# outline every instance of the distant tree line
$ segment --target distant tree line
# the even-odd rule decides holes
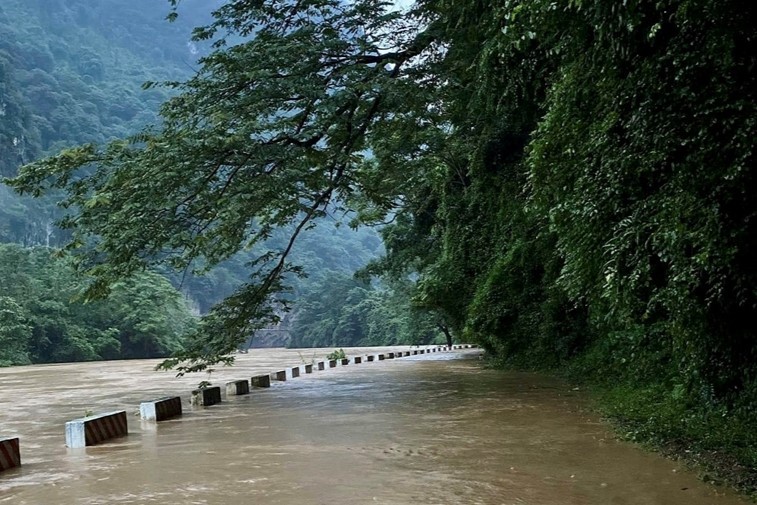
[[[113,286],[112,295],[106,300],[86,303],[79,297],[88,282],[77,274],[66,259],[53,257],[51,250],[44,248],[27,249],[16,245],[0,245],[0,284],[2,291],[0,298],[0,366],[58,362],[165,357],[181,349],[183,339],[196,325],[196,317],[192,315],[183,297],[162,277],[156,274],[143,273]]]

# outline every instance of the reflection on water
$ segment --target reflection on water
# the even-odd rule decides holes
[[[0,370],[0,436],[21,436],[22,468],[0,473],[0,504],[302,504],[456,504],[539,505],[596,504],[733,505],[747,503],[732,495],[705,485],[679,465],[612,439],[606,428],[586,409],[584,399],[564,384],[532,374],[482,370],[475,359],[476,351],[458,351],[346,366],[302,376],[244,396],[224,398],[224,403],[203,409],[188,407],[188,392],[204,375],[179,379],[168,373],[151,371],[157,361],[132,361],[33,366]],[[64,423],[89,411],[99,412],[125,408],[129,414],[129,436],[101,446],[74,450],[64,447]],[[255,350],[238,358],[237,366],[214,371],[211,381],[215,384],[281,369],[314,358],[322,359],[329,350],[276,350]],[[185,416],[158,424],[141,422],[137,415],[139,402],[171,394],[183,396]],[[382,349],[347,349],[352,356]]]

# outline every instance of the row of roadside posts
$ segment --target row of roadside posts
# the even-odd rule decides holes
[[[127,414],[125,410],[107,412],[65,422],[65,434],[66,446],[70,448],[82,448],[99,444],[128,434]],[[326,360],[291,368],[291,378],[298,378],[301,372],[307,374],[353,363],[358,364],[436,352],[471,348],[476,347],[467,343],[450,347],[436,347],[406,351],[400,351],[335,360]],[[182,415],[182,402],[179,396],[156,399],[140,403],[140,416],[143,421],[158,422],[177,417]],[[271,386],[271,381],[287,381],[287,369],[266,374],[255,376],[249,380],[235,380],[225,384],[226,396],[233,396],[249,394],[252,388],[267,388]],[[0,472],[21,466],[20,445],[20,438],[0,438]],[[192,390],[190,400],[191,405],[205,407],[222,402],[220,386]]]

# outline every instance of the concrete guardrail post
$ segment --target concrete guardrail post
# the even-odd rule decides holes
[[[20,445],[19,438],[8,438],[4,439],[0,439],[0,472],[14,468],[21,465],[20,450]]]
[[[335,360],[329,360],[329,368],[333,368],[337,366],[337,361]]]
[[[345,358],[341,359],[341,365],[344,366],[349,365],[350,360],[348,359],[350,358]]]
[[[387,359],[394,359],[395,357],[395,353],[393,352],[388,352],[386,356]]]
[[[362,357],[360,356],[358,356],[354,358],[354,364],[361,364],[362,362]]]
[[[292,367],[291,370],[291,376],[292,378],[296,378],[300,376],[300,370],[299,366],[297,367]]]
[[[375,360],[375,356],[373,355],[368,355],[366,359],[367,359],[368,362],[373,362]]]
[[[81,448],[98,444],[114,438],[126,436],[128,431],[126,412],[127,411],[123,410],[90,416],[66,422],[65,429],[66,446],[70,448]]]
[[[284,370],[280,370],[282,371],[273,372],[271,375],[271,379],[279,381],[285,381],[287,380],[286,375],[286,371]]]
[[[229,396],[244,395],[249,394],[250,390],[249,384],[251,384],[246,380],[235,380],[237,381],[226,382],[226,395]]]
[[[182,405],[180,397],[176,396],[172,397],[166,397],[140,403],[140,414],[142,419],[146,421],[161,421],[182,415]]]
[[[255,376],[251,378],[251,383],[252,387],[257,387],[266,388],[270,387],[271,383],[271,379],[270,375],[258,375],[260,376]]]
[[[207,388],[192,390],[191,397],[190,404],[198,406],[210,406],[221,402],[221,391],[220,386],[216,386]]]
[[[307,374],[311,374],[313,371],[313,364],[306,364],[304,365],[305,373]]]
[[[381,360],[385,360],[385,355],[383,354],[379,354],[378,356],[378,360],[381,361]]]
[[[323,371],[325,368],[325,362],[323,361],[321,361],[317,363],[317,368],[319,371]]]

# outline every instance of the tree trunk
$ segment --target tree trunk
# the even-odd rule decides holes
[[[452,346],[452,341],[453,341],[451,332],[449,330],[448,326],[444,324],[439,324],[440,329],[444,334],[447,340],[447,345],[450,349]]]

